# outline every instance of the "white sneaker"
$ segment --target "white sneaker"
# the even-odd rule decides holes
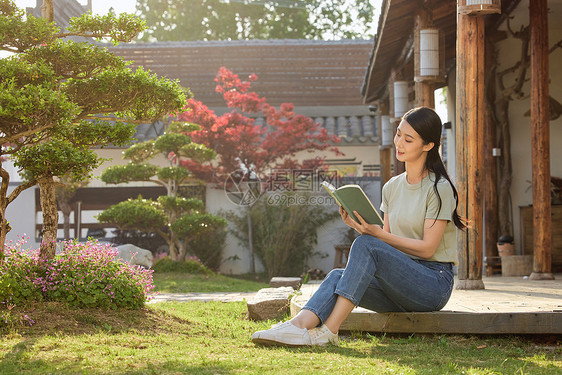
[[[324,324],[320,327],[309,330],[309,336],[311,341],[311,345],[315,345],[322,346],[326,345],[330,343],[334,345],[339,345],[339,339],[338,334],[335,334]]]
[[[257,344],[268,345],[304,346],[312,345],[308,330],[304,328],[302,329],[295,326],[290,322],[288,321],[283,323],[278,324],[267,330],[255,332],[252,336],[252,342]]]

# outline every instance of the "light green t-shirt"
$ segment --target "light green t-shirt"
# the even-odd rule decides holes
[[[388,216],[391,233],[399,236],[416,239],[423,239],[425,219],[435,219],[448,221],[442,238],[433,256],[426,260],[458,264],[456,244],[456,229],[451,217],[455,207],[455,201],[452,188],[449,182],[443,177],[439,180],[437,187],[441,200],[441,207],[439,211],[439,201],[434,189],[435,174],[431,173],[420,182],[416,184],[409,184],[406,179],[406,172],[390,179],[384,186],[382,192],[382,201],[380,209]],[[418,257],[408,255],[412,258]]]

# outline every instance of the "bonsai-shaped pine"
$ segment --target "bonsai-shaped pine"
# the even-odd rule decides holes
[[[131,41],[144,27],[144,22],[128,14],[99,16],[88,14],[70,20],[70,26],[63,32],[53,24],[53,0],[45,0],[45,18],[28,17],[10,0],[0,0],[0,50],[12,52],[13,56],[0,60],[0,163],[8,156],[12,157],[17,165],[24,170],[25,181],[8,194],[10,175],[0,164],[0,250],[2,254],[6,235],[11,228],[5,215],[7,206],[25,189],[39,184],[44,219],[43,230],[43,241],[40,252],[42,258],[54,257],[58,220],[56,205],[55,185],[58,177],[69,174],[84,179],[101,160],[89,149],[93,146],[108,144],[122,145],[128,142],[134,132],[134,123],[151,122],[180,109],[189,95],[175,82],[159,78],[141,69],[132,72],[123,60],[115,56],[105,48],[88,43],[73,42],[65,37],[76,36],[111,39],[114,43]]]
[[[186,169],[178,165],[180,160],[185,158],[199,162],[209,161],[215,157],[214,151],[192,141],[190,137],[184,134],[199,129],[197,125],[173,122],[164,134],[155,139],[134,145],[124,152],[124,158],[131,160],[128,164],[109,167],[102,173],[101,180],[107,183],[114,184],[136,181],[150,182],[166,187],[167,195],[158,197],[157,201],[140,197],[114,205],[104,211],[97,217],[100,222],[112,224],[122,230],[138,230],[144,232],[155,232],[166,241],[172,260],[183,261],[188,253],[190,241],[199,236],[211,236],[217,231],[225,231],[226,220],[221,217],[205,213],[203,203],[200,199],[178,197],[178,187],[192,179],[192,174]],[[161,154],[168,159],[169,165],[163,168],[146,162]]]

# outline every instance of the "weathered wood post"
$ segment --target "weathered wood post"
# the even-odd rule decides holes
[[[529,2],[530,19],[531,93],[532,156],[533,221],[534,225],[533,237],[534,259],[533,271],[530,278],[537,280],[554,279],[551,270],[551,208],[550,185],[550,173],[549,122],[550,118],[549,109],[549,76],[548,17],[547,13],[548,9],[546,0],[534,0]]]
[[[379,139],[381,143],[379,147],[380,162],[381,168],[381,187],[391,178],[392,174],[392,149],[393,151],[392,142],[390,145],[386,145],[382,144],[383,132],[383,123],[382,125],[383,117],[387,117],[384,120],[390,122],[386,125],[391,125],[390,120],[388,105],[387,101],[382,101],[379,105]]]
[[[459,194],[459,213],[470,221],[469,228],[465,231],[458,231],[458,241],[459,261],[458,274],[459,282],[456,289],[483,289],[482,272],[483,260],[482,231],[483,225],[481,183],[482,159],[484,135],[483,130],[485,105],[484,100],[484,20],[482,15],[470,15],[457,13],[457,87],[456,120],[457,174],[457,186]]]
[[[421,38],[420,34],[422,29],[427,27],[432,26],[432,14],[428,9],[423,8],[415,15],[415,38],[416,42],[414,44],[416,60],[415,67],[415,87],[414,85],[415,93],[415,107],[424,106],[431,108],[435,108],[435,103],[434,94],[435,88],[434,77],[422,76],[419,71],[420,50]]]
[[[394,70],[391,73],[391,78],[389,81],[389,104],[390,102],[389,110],[390,120],[392,124],[393,132],[393,138],[396,133],[397,129],[400,123],[401,118],[404,113],[400,113],[396,112],[396,106],[397,108],[395,93],[395,82],[400,81],[402,75]],[[405,163],[397,160],[396,155],[396,150],[394,144],[392,146],[392,159],[394,167],[393,174],[395,176],[400,174],[405,171]]]

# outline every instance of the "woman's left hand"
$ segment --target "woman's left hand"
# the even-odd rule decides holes
[[[340,214],[344,223],[354,229],[361,234],[367,234],[378,238],[383,231],[383,229],[381,226],[374,224],[369,224],[359,215],[357,211],[354,211],[354,215],[359,219],[360,223],[356,221],[340,206]]]

